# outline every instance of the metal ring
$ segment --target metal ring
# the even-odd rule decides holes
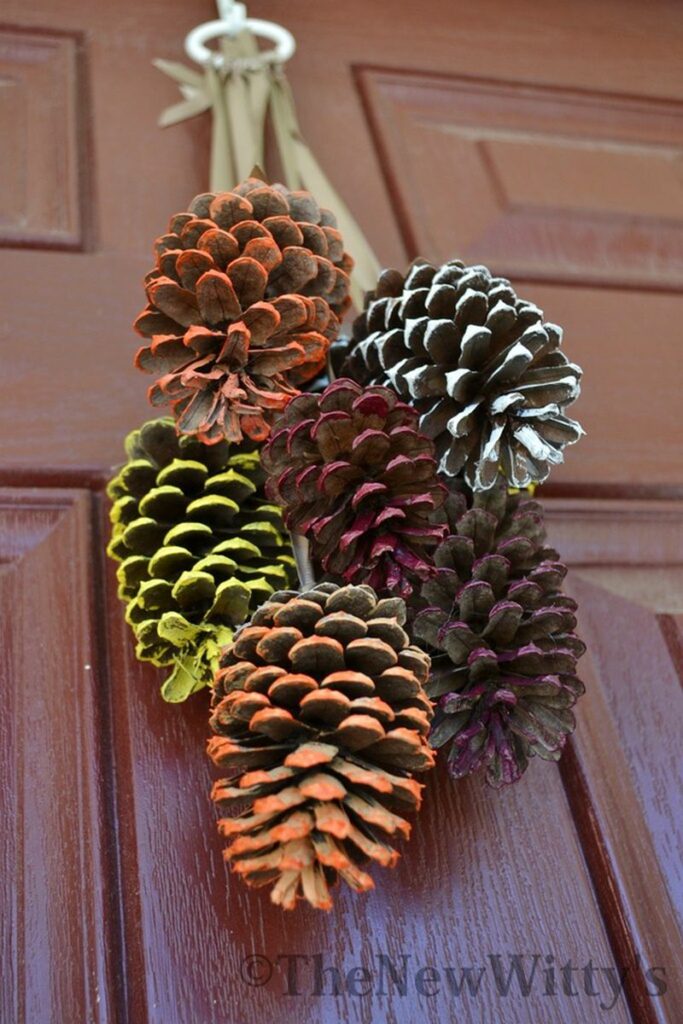
[[[269,39],[275,44],[274,48],[247,58],[241,58],[237,63],[249,67],[256,67],[269,63],[281,64],[290,59],[295,52],[296,44],[294,37],[288,30],[274,23],[258,19],[249,18],[237,24],[220,20],[205,23],[192,30],[185,39],[185,50],[189,58],[201,65],[213,64],[220,68],[224,63],[224,56],[205,45],[207,41],[227,34],[235,35],[237,30],[248,29],[255,35]]]

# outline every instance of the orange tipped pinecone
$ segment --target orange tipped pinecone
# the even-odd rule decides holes
[[[332,214],[320,208],[310,194],[249,178],[231,192],[199,195],[191,202],[189,211],[173,216],[167,233],[155,241],[157,265],[145,278],[148,305],[136,320],[135,329],[150,342],[137,353],[136,366],[159,377],[148,393],[153,405],[171,404],[179,432],[195,435],[207,444],[225,439],[238,443],[244,435],[259,442],[268,435],[273,416],[298,392],[298,386],[314,377],[325,364],[328,346],[339,330],[339,318],[349,306],[349,272],[353,262],[346,253]]]
[[[407,836],[411,827],[402,815],[420,807],[422,786],[411,777],[433,766],[434,756],[426,740],[433,711],[423,689],[431,665],[428,656],[412,645],[402,627],[407,610],[400,598],[380,600],[371,588],[322,583],[302,593],[280,591],[264,604],[225,650],[215,682],[209,755],[231,777],[216,782],[212,796],[222,810],[243,804],[240,816],[221,818],[219,829],[230,841],[224,856],[251,887],[274,883],[270,899],[290,910],[300,896],[319,909],[331,908],[330,886],[339,876],[358,892],[372,888],[372,879],[360,866],[369,859],[390,867],[399,858],[391,839],[398,833]]]

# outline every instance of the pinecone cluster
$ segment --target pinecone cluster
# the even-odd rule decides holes
[[[177,436],[172,418],[150,421],[129,435],[125,444],[128,460],[110,483],[112,535],[107,552],[118,562],[119,597],[127,603],[126,617],[137,639],[137,657],[160,666],[175,666],[161,693],[168,700],[180,700],[212,681],[221,646],[231,640],[234,628],[275,591],[295,580],[294,563],[279,509],[266,501],[258,451],[234,451],[225,440],[209,447],[188,436]]]
[[[369,586],[338,586],[324,583],[302,593],[287,590],[273,594],[224,650],[214,688],[209,755],[229,776],[215,783],[213,797],[223,813],[241,807],[240,814],[221,818],[218,830],[230,841],[224,856],[251,887],[272,884],[271,900],[289,910],[302,898],[322,910],[331,908],[330,887],[339,877],[359,892],[373,887],[372,879],[362,866],[367,860],[392,867],[399,856],[392,843],[396,834],[407,836],[411,828],[403,815],[419,808],[422,787],[412,776],[432,767],[434,756],[426,740],[433,711],[422,687],[429,673],[429,657],[411,644],[403,627],[406,605],[398,598],[380,600]]]
[[[285,508],[285,523],[292,532],[309,536],[313,559],[330,577],[350,583],[365,583],[381,593],[389,591],[408,596],[417,582],[432,573],[430,553],[444,534],[444,526],[429,520],[433,512],[444,502],[445,487],[437,481],[432,442],[417,431],[417,413],[399,400],[392,390],[381,387],[362,388],[350,380],[338,379],[318,395],[304,394],[290,402],[262,453],[263,467],[269,475],[266,492]]]
[[[148,305],[136,321],[135,328],[149,343],[137,353],[136,366],[159,377],[148,393],[153,406],[171,403],[179,432],[191,434],[208,444],[247,438],[261,442],[268,434],[274,417],[298,391],[298,386],[315,377],[325,364],[328,346],[339,330],[339,318],[349,306],[349,275],[352,265],[331,212],[321,209],[309,193],[270,185],[253,176],[230,192],[198,195],[187,210],[172,217],[168,233],[156,240],[156,266],[145,278]]]
[[[563,450],[583,434],[579,424],[565,415],[565,408],[579,395],[581,370],[561,352],[562,330],[544,320],[540,308],[517,297],[508,280],[493,276],[485,266],[467,266],[455,259],[438,268],[423,260],[416,260],[405,277],[395,270],[384,271],[374,292],[368,294],[364,311],[357,319],[341,373],[361,383],[393,386],[400,398],[416,407],[420,415],[420,430],[435,441],[440,471],[448,477],[463,475],[471,489],[482,490],[494,487],[500,466],[510,484],[521,488],[546,479],[551,468],[563,461]]]
[[[125,440],[127,460],[110,482],[111,554],[139,658],[171,669],[161,694],[171,702],[211,685],[209,756],[224,776],[212,787],[228,864],[250,887],[270,887],[272,902],[291,910],[300,900],[322,910],[332,907],[331,888],[340,879],[359,892],[374,885],[367,865],[394,866],[397,840],[411,832],[406,816],[419,809],[423,786],[415,777],[433,767],[436,747],[447,747],[449,770],[456,780],[479,770],[493,787],[518,781],[533,756],[556,761],[575,723],[572,708],[583,690],[576,667],[585,647],[576,635],[575,602],[561,591],[566,569],[546,540],[541,505],[512,491],[543,481],[583,430],[565,411],[579,394],[581,371],[561,351],[562,330],[486,268],[452,260],[439,267],[417,259],[406,272],[384,271],[347,339],[338,335],[349,301],[351,261],[333,216],[308,193],[265,183],[255,172],[231,191],[198,195],[155,243],[156,265],[144,280],[148,303],[134,325],[145,340],[135,364],[156,378],[148,393],[153,406],[171,405],[173,416],[148,421]]]
[[[451,494],[445,507],[451,533],[436,551],[437,574],[422,587],[421,609],[414,620],[414,632],[433,652],[433,671],[426,690],[437,706],[430,741],[436,748],[450,743],[448,761],[451,774],[457,779],[482,768],[489,783],[496,787],[519,779],[532,756],[558,761],[567,736],[576,725],[571,708],[585,689],[576,674],[576,662],[586,649],[574,632],[576,603],[560,591],[566,570],[555,550],[546,546],[542,508],[537,502],[522,500],[519,494],[510,495],[500,479],[492,489],[475,495],[471,503],[461,494]]]

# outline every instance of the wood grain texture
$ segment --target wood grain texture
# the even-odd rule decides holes
[[[276,1013],[285,1020],[321,1013],[323,1020],[412,1019],[417,1012],[439,1021],[452,994],[423,999],[415,992],[412,968],[487,965],[490,955],[515,953],[612,966],[619,929],[624,929],[647,966],[676,964],[680,931],[671,907],[680,902],[675,824],[680,824],[667,774],[680,730],[680,688],[654,690],[644,707],[637,687],[654,664],[657,680],[673,679],[667,644],[641,618],[636,627],[621,604],[614,615],[614,579],[593,605],[583,574],[619,568],[639,573],[645,613],[653,620],[653,592],[641,579],[680,550],[681,508],[670,504],[633,506],[590,502],[549,502],[553,532],[575,565],[572,590],[582,586],[582,627],[593,652],[586,674],[589,685],[574,746],[595,815],[596,833],[576,829],[555,767],[535,763],[522,785],[500,795],[484,789],[476,779],[453,787],[441,769],[431,780],[418,828],[394,874],[378,872],[376,892],[363,900],[341,892],[330,916],[301,909],[287,916],[225,874],[208,795],[211,772],[203,751],[206,734],[206,701],[201,696],[183,708],[165,706],[158,700],[158,674],[135,661],[109,568],[107,631],[110,688],[103,701],[113,715],[114,745],[110,753],[92,692],[73,683],[98,674],[89,609],[88,544],[88,497],[76,492],[2,492],[2,597],[12,676],[29,672],[30,683],[17,692],[3,737],[3,794],[12,794],[4,815],[17,823],[22,856],[10,840],[3,848],[7,879],[16,873],[18,892],[5,891],[5,919],[16,921],[6,953],[16,970],[7,973],[3,997],[17,1020],[45,1021],[46,999],[89,1020],[116,1020],[112,999],[126,988],[126,1019],[142,1023],[259,1020]],[[384,952],[396,963],[409,956],[408,990],[315,997],[315,961],[300,962],[299,996],[284,998],[288,983],[279,956],[322,956],[324,967],[373,967]],[[116,865],[102,853],[103,782],[115,768],[117,817],[106,828],[121,848],[121,898],[125,931],[125,985],[113,981],[105,950],[93,937],[117,930]],[[532,994],[505,997],[506,1021],[533,1021],[552,1004],[563,1021],[598,1019],[592,997]],[[26,658],[34,619],[73,639],[68,646],[47,642],[56,657],[49,677]],[[598,911],[606,878],[579,840],[603,845],[624,920],[602,923]],[[458,1020],[490,1020],[501,1003],[488,975],[477,997],[459,996]],[[246,984],[240,973],[244,958],[259,953],[274,962],[273,978],[260,989]],[[640,642],[625,663],[610,648],[609,622],[626,623]],[[675,1021],[679,995],[673,984],[663,999],[644,1003],[650,1015],[632,1019]],[[44,844],[31,831],[31,823],[49,820],[48,807],[59,812],[46,865]],[[22,955],[22,896],[30,892],[30,959]],[[31,692],[32,735],[15,731],[27,717],[22,693]],[[45,782],[55,761],[60,767],[57,793]],[[622,996],[610,1014],[612,1019],[630,1019]],[[33,610],[31,620],[8,613],[14,607]],[[76,801],[70,816],[64,796]]]
[[[48,466],[53,473],[94,470],[106,475],[123,457],[122,441],[128,431],[155,413],[145,399],[150,379],[134,369],[132,360],[140,342],[130,324],[143,305],[144,294],[139,283],[152,261],[107,254],[68,254],[0,251],[0,263],[7,289],[6,314],[0,327],[0,346],[15,350],[3,371],[0,429],[3,439],[0,467],[10,474]],[[32,301],[37,280],[41,302]],[[46,324],[45,310],[52,311],[50,325]]]
[[[114,676],[127,688],[113,701],[123,844],[123,885],[129,946],[131,1017],[137,1021],[261,1021],[273,1015],[292,1022],[303,1014],[326,1021],[411,1020],[419,1014],[437,1022],[455,1006],[459,1021],[489,1021],[505,1007],[505,1021],[536,1021],[553,1007],[550,1019],[598,1021],[603,1013],[594,997],[532,994],[501,999],[488,974],[478,996],[420,998],[415,992],[332,997],[330,973],[326,998],[314,996],[316,953],[325,966],[372,968],[382,951],[395,959],[406,953],[414,967],[486,965],[490,955],[518,952],[554,957],[556,963],[593,964],[627,971],[625,991],[609,1014],[640,1022],[677,1020],[682,1004],[675,973],[680,957],[680,820],[671,779],[681,727],[680,689],[671,690],[672,666],[651,610],[636,624],[604,589],[592,603],[581,573],[625,566],[656,577],[659,565],[680,548],[681,505],[553,501],[548,502],[553,535],[573,562],[572,592],[583,586],[581,628],[592,649],[585,671],[589,694],[583,701],[572,756],[586,781],[582,794],[573,788],[577,773],[564,769],[565,796],[556,767],[535,762],[521,785],[500,794],[484,789],[478,779],[452,785],[442,767],[429,780],[424,809],[395,873],[376,872],[377,890],[364,899],[341,891],[329,916],[301,908],[288,916],[270,906],[266,894],[247,890],[224,871],[207,794],[212,774],[204,755],[206,702],[201,695],[184,708],[163,707],[157,698],[158,674],[133,661],[130,642],[111,588],[109,624]],[[272,978],[262,987],[250,987],[241,976],[243,960],[258,953],[273,964]],[[313,958],[299,963],[299,996],[287,998],[286,955]],[[652,999],[644,970],[664,967],[667,993]],[[658,683],[644,702],[639,688],[648,672]],[[590,807],[592,829],[582,820]],[[621,651],[609,650],[613,636]]]
[[[127,921],[132,922],[130,1019],[168,1024],[218,1024],[275,1019],[294,1022],[304,1017],[325,1021],[416,1020],[443,1021],[455,1009],[458,1021],[496,1020],[502,1004],[489,971],[478,996],[420,998],[411,979],[407,993],[315,997],[314,961],[301,965],[300,996],[286,997],[287,981],[277,957],[323,955],[324,964],[348,971],[358,964],[370,968],[382,952],[396,960],[409,956],[409,978],[422,966],[487,966],[489,955],[538,955],[544,968],[546,956],[611,966],[613,960],[556,767],[534,764],[523,787],[498,795],[484,789],[479,779],[454,787],[442,771],[430,779],[425,804],[396,871],[375,872],[377,889],[365,898],[338,890],[334,910],[325,915],[302,907],[288,915],[271,905],[265,892],[250,891],[225,871],[208,793],[213,773],[205,755],[207,700],[201,695],[184,707],[162,707],[158,695],[159,675],[134,661],[119,607],[111,605],[112,676],[120,685],[115,705],[116,751],[123,837],[123,888]],[[549,1006],[540,981],[527,999],[512,991],[504,1001],[506,1021],[535,1023]],[[558,1020],[585,1022],[593,1009],[591,997],[558,995],[551,1000]],[[251,988],[240,975],[245,957],[263,954],[275,965],[268,985]],[[623,998],[611,1012],[615,1020],[630,1020]]]
[[[91,573],[90,498],[86,492],[0,490],[0,621],[3,657],[0,661],[0,685],[5,706],[0,721],[0,797],[3,826],[0,841],[0,918],[2,922],[2,980],[0,984],[0,1021],[16,1024],[36,1024],[51,1021],[110,1022],[116,1019],[116,889],[106,845],[113,837],[103,781],[109,764],[97,695],[104,682],[98,662]]]
[[[275,911],[265,893],[249,892],[225,871],[208,792],[213,774],[206,756],[206,697],[175,708],[160,702],[158,673],[136,662],[109,565],[104,569],[102,481],[121,457],[123,436],[149,414],[145,377],[131,369],[136,339],[129,325],[144,301],[140,280],[151,263],[151,243],[171,214],[207,185],[209,125],[205,117],[160,132],[155,119],[178,96],[173,84],[150,65],[153,57],[181,60],[184,33],[216,12],[209,0],[94,5],[81,0],[7,0],[2,16],[30,34],[79,39],[91,153],[83,203],[92,213],[84,252],[0,250],[3,290],[0,482],[11,483],[0,504],[0,621],[4,641],[0,675],[10,711],[0,718],[0,798],[7,824],[0,842],[3,978],[0,987],[1,1023],[258,1024],[270,1020],[526,1022],[679,1021],[683,1013],[675,972],[680,960],[680,811],[673,776],[680,763],[681,581],[679,504],[594,501],[599,492],[652,498],[681,490],[680,296],[669,289],[680,269],[669,248],[681,182],[671,177],[660,115],[683,104],[683,8],[673,0],[562,1],[480,0],[475,13],[463,0],[385,1],[311,5],[309,0],[260,0],[250,13],[288,25],[299,41],[290,72],[305,136],[387,265],[403,266],[414,253],[401,228],[400,191],[415,238],[437,250],[446,236],[420,235],[422,209],[409,166],[394,158],[395,188],[387,188],[386,159],[370,126],[354,68],[400,69],[404,81],[487,79],[519,120],[514,138],[486,142],[495,180],[527,211],[540,192],[544,215],[560,207],[570,226],[592,222],[585,239],[552,250],[533,232],[515,283],[566,328],[566,347],[587,372],[579,413],[590,433],[545,490],[570,497],[551,501],[553,536],[574,568],[570,585],[582,601],[581,630],[591,646],[578,731],[564,767],[535,764],[513,791],[494,795],[474,779],[453,787],[441,769],[432,776],[415,832],[395,872],[376,871],[377,890],[364,898],[340,892],[332,914]],[[381,954],[408,958],[406,995],[395,984],[363,996],[344,992],[315,996],[315,961],[301,962],[300,996],[287,996],[286,966],[277,956],[322,954],[324,967],[378,969]],[[557,125],[528,149],[527,91],[536,118],[555,95],[568,96],[582,145],[570,147],[577,174],[557,174]],[[567,994],[556,972],[556,995],[544,995],[546,959],[631,971],[614,1007],[603,975],[601,997]],[[634,106],[651,176],[642,190],[633,142],[601,152],[615,127],[591,121],[605,93],[615,95],[616,121]],[[529,997],[497,992],[489,955],[540,957]],[[609,230],[633,204],[643,239],[604,262]],[[485,967],[479,995],[451,993],[442,968]],[[267,985],[250,986],[241,975],[243,960],[258,952],[275,962]],[[447,228],[458,205],[441,170],[428,179]],[[633,962],[666,968],[667,995],[653,999]],[[416,971],[424,965],[442,970],[441,991],[430,997],[416,991]],[[546,175],[539,181],[526,174],[539,155]],[[498,233],[500,259],[517,255]],[[582,89],[592,98],[580,113],[576,97]],[[541,281],[545,259],[553,265],[553,280]]]
[[[13,472],[50,466],[53,472],[106,471],[120,459],[121,437],[150,412],[144,395],[149,381],[130,367],[137,343],[130,324],[143,303],[141,277],[149,267],[152,241],[173,213],[207,185],[209,120],[201,117],[162,131],[155,126],[159,113],[177,97],[173,83],[150,65],[154,56],[180,60],[183,34],[214,11],[209,2],[127,5],[125,18],[105,6],[68,0],[26,6],[7,0],[5,17],[33,31],[84,32],[93,156],[87,202],[95,211],[92,254],[1,251],[0,270],[5,286],[0,344],[14,353],[4,368],[0,424],[4,440],[0,467]],[[648,109],[658,125],[661,109],[683,104],[678,55],[683,44],[683,9],[678,4],[577,0],[570,19],[561,0],[549,0],[539,21],[534,0],[522,0],[509,9],[498,0],[482,0],[473,19],[461,1],[426,0],[417,19],[406,5],[387,2],[323,5],[312,19],[310,3],[261,0],[259,15],[288,23],[300,45],[290,70],[304,134],[386,264],[404,266],[408,258],[399,229],[400,213],[382,175],[381,160],[354,83],[353,67],[378,65],[377,38],[382,38],[381,63],[410,72],[407,81],[423,81],[425,71],[444,77],[487,79],[506,83],[516,102],[529,85],[531,95],[614,94],[619,110],[638,99],[641,134],[649,132]],[[565,328],[567,350],[586,369],[584,396],[576,409],[589,434],[553,476],[553,487],[594,489],[638,486],[646,494],[677,493],[683,485],[681,418],[677,414],[683,364],[670,356],[681,337],[683,301],[677,294],[547,283],[526,285],[515,282]],[[577,203],[573,175],[545,177],[555,203]],[[445,188],[443,224],[452,224],[459,197],[429,171],[435,197]],[[589,236],[573,258],[589,266],[596,256]],[[393,167],[403,191],[409,183],[408,166]],[[652,232],[662,210],[648,209],[647,232]],[[648,181],[641,203],[660,202]],[[582,177],[582,202],[590,197],[590,175]],[[609,190],[602,186],[591,203],[608,202]],[[419,227],[421,209],[407,211],[408,222]],[[651,280],[653,265],[641,263],[639,273]],[[330,132],[328,111],[334,111],[335,131]],[[604,221],[592,208],[597,231]]]
[[[683,506],[679,503],[574,502],[548,503],[552,538],[572,566],[568,591],[579,601],[579,631],[589,648],[581,667],[588,692],[579,706],[572,758],[565,775],[570,801],[579,794],[573,788],[586,786],[596,835],[591,838],[579,820],[585,843],[600,844],[616,893],[612,914],[622,913],[624,922],[611,921],[617,931],[627,931],[633,954],[665,968],[670,988],[665,999],[651,1000],[636,990],[644,1020],[673,1020],[683,1006],[683,991],[675,965],[683,961],[683,764],[680,753],[680,738],[683,727],[683,698],[679,675],[681,668],[676,619],[669,614],[680,610],[683,593]],[[578,817],[584,810],[573,802]],[[643,980],[635,970],[632,979]]]

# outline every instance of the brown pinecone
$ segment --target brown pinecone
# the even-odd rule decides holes
[[[572,707],[585,689],[576,674],[576,662],[586,648],[574,633],[576,602],[560,591],[566,570],[555,550],[546,546],[542,507],[537,503],[508,493],[501,479],[493,488],[469,501],[461,494],[450,495],[446,506],[450,535],[436,550],[437,575],[422,587],[422,609],[414,620],[414,635],[427,643],[432,652],[433,671],[426,690],[437,705],[430,741],[436,748],[449,743],[449,770],[455,779],[480,769],[485,771],[487,781],[495,787],[518,780],[535,754],[546,760],[558,760],[575,723]]]
[[[432,442],[418,432],[416,411],[399,401],[393,391],[378,386],[364,390],[350,380],[339,379],[318,395],[304,394],[293,401],[279,420],[275,431],[262,453],[262,464],[269,476],[265,492],[284,507],[287,528],[310,539],[312,559],[328,574],[349,583],[366,583],[381,593],[389,591],[408,597],[416,581],[427,578],[433,570],[429,553],[444,535],[444,526],[429,521],[432,512],[442,504],[447,490],[437,481]]]
[[[331,212],[320,209],[312,196],[250,177],[231,192],[199,195],[191,202],[189,211],[173,216],[167,233],[155,241],[157,265],[146,277],[147,306],[135,322],[136,330],[150,342],[137,353],[137,367],[159,376],[149,393],[153,405],[172,405],[179,432],[193,434],[206,443],[241,440],[243,435],[259,442],[267,436],[273,418],[298,391],[298,386],[316,376],[324,366],[329,344],[339,330],[339,318],[349,306],[349,272],[352,265]]]
[[[492,276],[485,266],[467,266],[455,259],[438,268],[423,260],[416,260],[405,277],[395,270],[383,272],[376,290],[367,295],[365,309],[355,322],[349,350],[340,372],[363,384],[390,384],[404,401],[413,403],[420,413],[420,430],[435,441],[440,471],[450,477],[463,473],[469,486],[477,491],[494,486],[500,467],[511,485],[521,487],[545,480],[552,466],[563,461],[563,448],[583,435],[579,424],[564,415],[565,407],[579,397],[581,370],[561,352],[562,329],[544,321],[541,309],[517,297],[508,280]]]
[[[300,594],[289,590],[272,595],[224,651],[215,684],[208,755],[231,776],[216,783],[212,794],[222,811],[242,804],[240,816],[221,818],[218,830],[231,842],[224,853],[234,869],[251,887],[274,883],[271,900],[290,910],[301,897],[322,910],[331,907],[329,887],[339,876],[358,892],[372,888],[372,879],[360,866],[368,860],[392,867],[399,856],[391,842],[396,833],[407,836],[411,828],[403,815],[420,807],[422,786],[412,776],[433,767],[434,755],[426,740],[433,709],[422,688],[429,672],[429,657],[412,645],[403,629],[406,605],[398,598],[379,600],[372,588],[321,584]]]

